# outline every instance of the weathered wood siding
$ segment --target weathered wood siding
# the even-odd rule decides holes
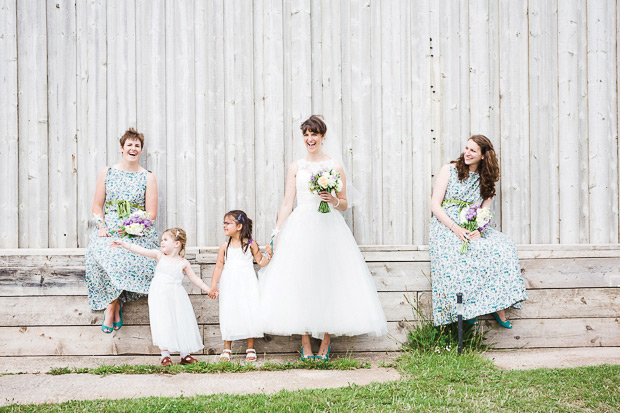
[[[89,311],[84,280],[84,249],[64,250],[60,249],[36,250],[0,250],[0,351],[0,356],[157,354],[158,349],[152,346],[146,299],[128,304],[124,313],[125,327],[109,336],[100,331],[103,313]],[[493,328],[489,333],[489,341],[495,348],[515,348],[620,346],[620,247],[607,245],[594,246],[570,245],[545,246],[520,245],[519,254],[529,297],[522,310],[508,311],[515,327],[511,330],[499,328],[494,320],[483,316],[484,329]],[[426,247],[407,246],[399,247],[368,246],[362,248],[388,321],[389,335],[384,337],[357,336],[334,339],[334,350],[341,352],[398,350],[418,316],[413,307],[419,301],[422,313],[429,315],[431,298],[429,254]],[[205,345],[205,354],[216,354],[223,348],[219,328],[218,302],[209,298],[185,278],[184,284],[190,296]],[[217,250],[192,248],[187,256],[205,282],[210,283]],[[269,336],[256,341],[258,352],[279,353],[298,351],[298,337]]]
[[[0,0],[0,162],[4,171],[0,176],[0,248],[72,248],[85,246],[97,171],[119,160],[118,138],[127,127],[135,127],[147,136],[142,164],[156,174],[159,188],[159,229],[178,224],[188,231],[190,245],[211,246],[223,240],[219,224],[226,209],[243,208],[256,221],[256,238],[264,243],[272,229],[283,194],[286,165],[304,155],[298,124],[312,113],[323,113],[328,124],[327,151],[343,162],[363,196],[362,202],[344,215],[361,245],[418,245],[428,243],[429,203],[433,176],[443,163],[458,156],[469,134],[483,133],[492,139],[501,158],[502,176],[495,202],[496,225],[521,244],[618,243],[619,237],[618,52],[618,3],[612,0],[543,0],[539,1],[479,0],[438,1],[426,0],[230,0]]]

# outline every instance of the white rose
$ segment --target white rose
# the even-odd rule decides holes
[[[125,227],[125,232],[131,235],[142,235],[142,233],[144,229],[144,225],[139,223],[134,223],[130,225]]]
[[[478,227],[482,227],[488,223],[491,219],[492,215],[489,208],[485,207],[486,208],[480,208],[477,212],[476,223]]]
[[[327,188],[329,179],[328,176],[324,175],[321,175],[317,181],[318,184],[323,188]]]
[[[339,180],[336,182],[336,186],[335,188],[336,192],[340,192],[342,189],[343,185],[341,180]]]
[[[466,215],[468,211],[469,208],[463,208],[459,214],[459,222],[460,224],[464,224],[468,222]]]

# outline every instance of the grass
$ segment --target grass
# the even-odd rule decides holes
[[[345,388],[320,390],[284,391],[270,395],[261,394],[247,395],[219,395],[171,398],[154,397],[126,400],[75,401],[59,404],[20,406],[10,406],[0,411],[119,411],[123,412],[146,411],[268,411],[408,411],[576,411],[617,411],[620,404],[620,366],[603,366],[566,369],[542,369],[522,371],[509,371],[496,369],[491,362],[472,352],[458,356],[455,350],[441,353],[409,351],[393,364],[403,374],[403,378],[397,381],[366,386],[351,385]]]
[[[440,354],[444,352],[449,352],[454,349],[458,349],[458,327],[456,323],[440,326],[435,326],[430,316],[425,313],[420,307],[420,302],[412,302],[405,293],[405,298],[411,308],[413,314],[417,321],[412,330],[408,333],[407,342],[402,345],[406,349],[421,352],[432,352]],[[491,347],[484,340],[486,335],[490,330],[483,331],[481,327],[477,326],[473,326],[463,321],[463,348],[465,352],[482,352],[486,351]]]
[[[174,365],[165,367],[160,365],[103,365],[96,368],[74,368],[64,367],[51,369],[47,374],[53,375],[76,374],[93,374],[98,375],[121,374],[167,374],[192,373],[196,374],[215,373],[241,373],[253,371],[279,371],[297,369],[320,370],[346,370],[370,368],[370,363],[359,361],[349,357],[344,357],[325,362],[321,361],[300,361],[280,363],[269,362],[259,365],[249,363],[231,362],[222,361],[214,363],[210,363],[202,361],[191,365]]]

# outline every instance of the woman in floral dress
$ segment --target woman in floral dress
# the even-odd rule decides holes
[[[91,310],[105,310],[102,331],[108,334],[122,327],[122,302],[134,301],[148,293],[155,266],[155,260],[133,254],[127,250],[110,248],[111,241],[120,237],[118,231],[122,218],[138,210],[146,211],[153,221],[157,215],[157,186],[155,176],[143,168],[138,163],[144,144],[144,136],[133,129],[128,129],[120,140],[122,156],[121,162],[111,167],[107,166],[101,170],[98,177],[92,211],[96,224],[92,231],[85,259],[89,304]],[[158,248],[156,231],[152,228],[144,237],[130,237],[127,241],[149,249]]]
[[[481,135],[474,135],[467,142],[465,150],[457,160],[443,166],[438,175],[434,186],[431,203],[432,215],[429,244],[431,263],[433,319],[435,325],[443,325],[457,321],[456,304],[456,293],[463,293],[464,319],[474,325],[478,323],[477,316],[492,313],[500,325],[505,328],[512,328],[511,322],[506,319],[505,309],[510,307],[521,308],[519,303],[527,299],[526,293],[515,246],[507,236],[489,226],[481,232],[469,231],[459,225],[458,215],[462,208],[466,208],[473,204],[489,207],[495,194],[495,183],[499,178],[499,166],[493,146],[487,138]],[[469,243],[467,253],[461,254],[460,248],[465,240]]]

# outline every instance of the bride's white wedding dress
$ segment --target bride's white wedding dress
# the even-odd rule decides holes
[[[308,190],[308,183],[312,173],[323,168],[333,168],[333,160],[315,163],[299,159],[296,177],[297,206],[288,217],[278,237],[275,253],[269,265],[259,271],[259,282],[261,295],[260,304],[265,333],[278,335],[309,334],[322,340],[324,333],[349,336],[365,334],[382,335],[387,333],[386,319],[371,275],[357,244],[342,215],[331,206],[331,213],[318,213],[320,198]]]

